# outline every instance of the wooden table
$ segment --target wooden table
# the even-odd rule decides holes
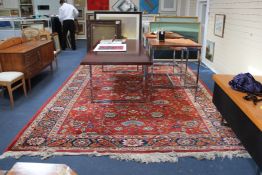
[[[232,89],[228,84],[229,81],[233,79],[234,75],[217,75],[219,74],[213,76],[215,83],[213,97],[213,101],[217,108],[219,110],[223,117],[228,123],[247,150],[252,157],[262,170],[262,102],[260,102],[255,106],[252,101],[247,101],[242,98],[247,94]],[[260,82],[262,82],[262,76],[255,76],[255,79]]]
[[[187,52],[186,63],[185,74],[187,73],[188,63],[188,55],[189,55],[188,51],[191,49],[197,49],[198,53],[198,61],[197,74],[196,85],[195,83],[196,90],[197,92],[199,77],[199,71],[201,60],[201,51],[202,45],[193,41],[189,39],[181,38],[177,39],[165,39],[165,41],[160,41],[156,39],[149,39],[148,42],[149,50],[152,50],[152,54],[151,52],[150,54],[154,63],[155,57],[154,59],[155,54],[155,50],[163,48],[167,48],[174,49],[174,55],[175,53],[175,48],[186,48]],[[175,55],[173,58],[173,62],[175,62]],[[171,80],[171,78],[168,79]],[[184,80],[185,82],[187,81],[185,80]],[[186,80],[186,75],[185,78]],[[172,81],[171,83],[173,84]]]
[[[177,39],[165,39],[165,41],[163,42],[156,39],[149,39],[149,45],[152,47],[158,48],[163,47],[179,47],[196,48],[201,48],[202,46],[202,45],[193,41],[189,39],[181,38]]]
[[[144,33],[143,37],[144,39],[144,48],[145,46],[148,50],[150,48],[146,47],[148,46],[148,40],[151,39],[157,39],[157,34],[151,33]],[[183,38],[185,37],[177,33],[172,32],[168,32],[166,33],[165,34],[165,38],[168,39],[178,39]]]
[[[18,162],[8,171],[6,175],[77,175],[71,168],[64,164],[52,164],[38,163],[34,163]]]
[[[108,65],[135,65],[139,66],[139,65],[143,66],[144,76],[143,80],[147,82],[147,77],[148,66],[152,65],[152,61],[151,61],[150,57],[147,56],[145,51],[138,40],[127,40],[126,43],[127,47],[127,51],[125,52],[89,52],[80,64],[83,65],[89,65],[90,71],[90,80],[91,100],[93,102],[99,103],[118,102],[125,102],[122,100],[95,100],[94,97],[93,93],[92,66],[95,65],[99,65],[103,66]]]
[[[171,32],[166,32],[165,34],[165,38],[168,39],[176,39],[183,38],[185,37],[177,33]],[[144,38],[149,39],[156,39],[157,38],[157,34],[151,33],[144,33]]]

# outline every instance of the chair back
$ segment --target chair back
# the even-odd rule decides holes
[[[61,51],[61,47],[59,39],[58,33],[54,32],[56,33],[52,33],[51,36],[52,39],[54,43],[54,48],[57,54],[58,53]]]
[[[26,27],[28,28],[24,28],[22,31],[22,35],[24,39],[25,38],[28,40],[39,40],[40,38],[40,33],[39,29],[30,27]]]

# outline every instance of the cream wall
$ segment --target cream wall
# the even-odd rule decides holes
[[[189,0],[189,9],[188,16],[196,16],[196,11],[197,1],[195,0]]]
[[[60,6],[59,1],[60,0],[34,0],[34,9],[35,15],[51,15],[58,14],[58,10]],[[37,9],[37,5],[49,5],[49,8],[51,9],[47,10],[39,10]]]
[[[219,73],[235,74],[243,72],[249,72],[253,74],[262,75],[262,7],[262,0],[253,1],[247,0],[210,0],[209,9],[209,17],[208,26],[207,39],[215,42],[215,47],[214,62],[212,63],[209,61],[204,59],[203,61],[211,68],[216,72]],[[214,20],[215,14],[225,14],[226,16],[225,28],[224,33],[224,37],[222,38],[215,36],[213,32],[214,28]]]

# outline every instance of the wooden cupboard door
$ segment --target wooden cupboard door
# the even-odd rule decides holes
[[[24,71],[26,79],[30,78],[34,76],[39,72],[40,72],[42,66],[41,63],[41,59],[40,55],[39,50],[38,48],[34,49],[28,52],[23,55],[24,57],[24,61],[25,73]]]
[[[41,57],[41,62],[43,67],[45,67],[51,64],[54,59],[54,46],[53,42],[50,42],[44,45],[40,48],[39,49],[39,53]]]
[[[7,54],[1,53],[0,55],[0,59],[2,71],[16,71],[25,72],[24,61],[23,56],[24,55],[15,53],[11,54]]]

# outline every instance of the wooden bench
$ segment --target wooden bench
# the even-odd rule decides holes
[[[217,108],[233,130],[251,156],[257,164],[262,171],[262,102],[260,102],[255,106],[252,101],[247,101],[243,99],[246,94],[232,89],[228,84],[229,81],[233,79],[234,75],[214,75],[213,78],[215,82],[213,98],[213,101]],[[255,79],[260,82],[262,82],[262,76],[255,76]]]

